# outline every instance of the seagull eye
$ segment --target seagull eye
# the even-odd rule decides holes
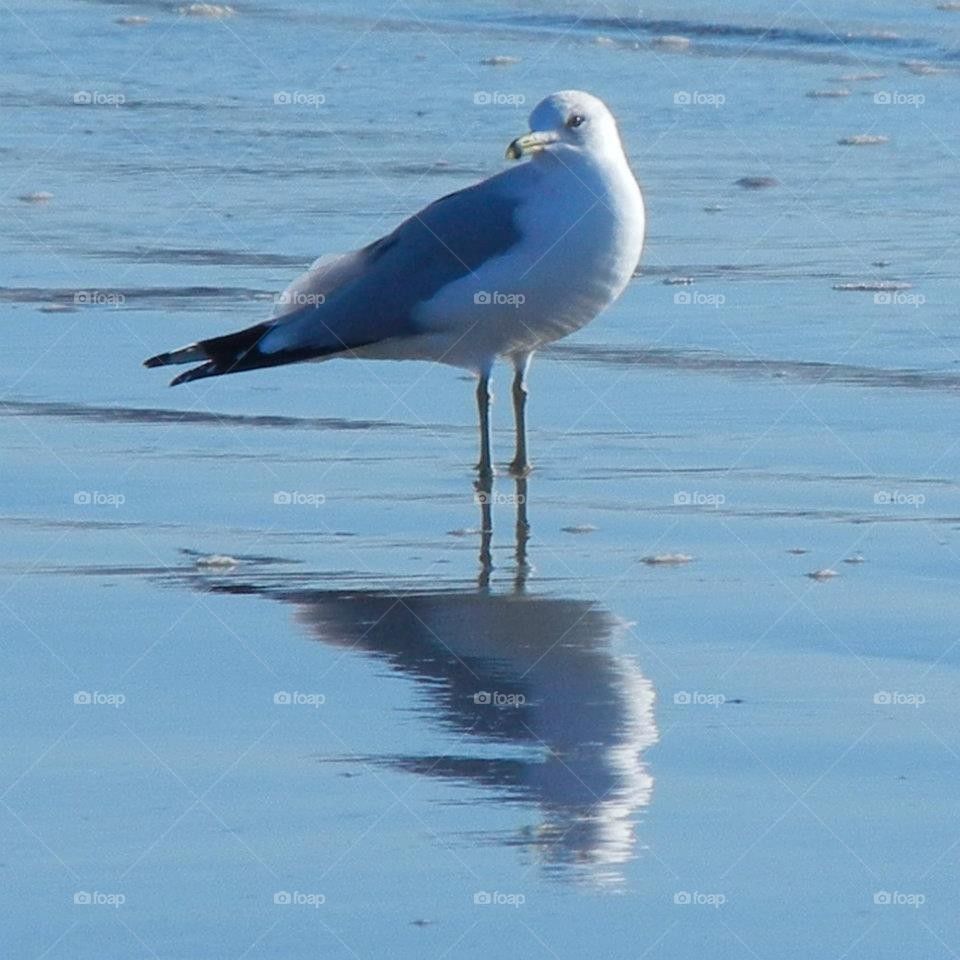
[[[567,120],[566,125],[569,128],[576,128],[582,125],[585,121],[585,119],[582,115],[574,114]]]

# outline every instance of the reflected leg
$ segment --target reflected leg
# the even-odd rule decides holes
[[[527,515],[528,483],[526,477],[518,477],[516,479],[516,518],[515,531],[516,543],[515,556],[517,567],[515,582],[515,588],[519,591],[525,587],[527,577],[530,567],[527,557],[527,545],[530,534],[530,526]]]
[[[480,506],[480,524],[481,538],[479,560],[481,569],[478,584],[481,588],[488,586],[490,574],[493,569],[492,558],[492,537],[493,533],[492,510],[492,476],[482,476],[475,484],[475,498]]]

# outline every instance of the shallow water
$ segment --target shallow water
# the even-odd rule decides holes
[[[1,938],[10,957],[490,956],[949,957],[960,951],[957,915],[958,466],[957,181],[960,14],[918,2],[776,6],[764,0],[614,7],[465,2],[302,6],[287,0],[215,20],[176,14],[177,3],[25,3],[0,11],[4,125],[0,388],[0,615],[3,659],[2,874],[10,907]],[[539,97],[565,85],[586,87],[612,104],[648,199],[649,239],[639,276],[605,317],[535,360],[529,413],[536,470],[524,486],[499,476],[490,495],[491,540],[468,465],[476,458],[471,382],[445,367],[341,362],[212,380],[170,391],[144,356],[262,318],[276,292],[317,256],[365,243],[427,200],[502,168],[502,153]],[[511,454],[509,402],[494,408],[498,459]],[[887,144],[840,146],[856,135],[888,136]],[[765,190],[737,186],[742,177],[773,178]]]

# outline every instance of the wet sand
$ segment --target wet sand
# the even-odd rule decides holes
[[[745,956],[947,957],[960,949],[953,889],[956,867],[958,471],[954,157],[960,147],[953,117],[960,19],[947,11],[874,5],[781,21],[756,1],[735,20],[714,5],[627,18],[460,6],[378,18],[371,9],[244,8],[220,20],[135,3],[150,22],[127,28],[111,4],[51,8],[44,36],[64,63],[11,47],[7,106],[21,120],[0,158],[9,183],[1,308],[7,348],[0,356],[0,484],[3,766],[2,875],[12,908],[3,939],[10,956],[194,958],[228,956],[484,956],[506,951],[532,957]],[[139,363],[157,349],[256,321],[291,275],[322,253],[367,242],[428,199],[493,171],[538,95],[572,80],[569,65],[616,108],[651,210],[648,252],[625,296],[603,319],[535,360],[529,410],[533,475],[521,486],[502,474],[478,497],[471,383],[453,370],[408,364],[299,366],[169,391]],[[494,444],[500,464],[512,453],[507,374],[500,373]],[[323,106],[277,105],[322,63]],[[90,74],[123,104],[74,103]],[[836,142],[862,133],[890,138],[860,150]],[[849,98],[807,97],[850,77],[846,82]],[[769,189],[743,190],[742,177],[773,178]],[[906,60],[944,67],[919,76]]]

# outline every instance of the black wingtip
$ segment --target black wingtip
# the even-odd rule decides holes
[[[169,364],[170,360],[170,353],[163,353],[149,358],[143,361],[143,366],[147,368],[152,368]]]
[[[176,377],[170,382],[169,386],[175,386],[198,379],[219,375],[222,371],[217,366],[214,362],[209,362],[186,371]]]

